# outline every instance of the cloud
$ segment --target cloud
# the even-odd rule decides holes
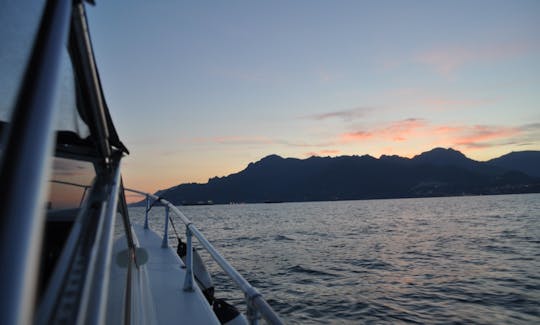
[[[339,154],[342,152],[339,150],[320,150],[322,151],[314,152],[308,152],[304,154],[306,157],[319,156],[334,156]]]
[[[365,131],[358,131],[354,132],[351,132],[342,134],[340,137],[340,142],[346,142],[359,141],[369,139],[374,137],[375,135],[374,133]]]
[[[340,136],[340,142],[345,143],[353,141],[359,141],[378,138],[379,139],[384,139],[394,141],[404,141],[415,134],[418,130],[426,127],[427,123],[424,119],[414,118],[410,118],[402,120],[396,121],[384,126],[376,128],[367,131],[363,130],[354,132],[345,133]]]
[[[454,145],[460,147],[471,149],[477,149],[489,147],[498,144],[492,141],[511,138],[521,134],[521,129],[514,127],[495,126],[475,125],[470,127],[466,127],[458,134],[454,140]]]
[[[345,121],[350,121],[359,118],[365,117],[367,113],[371,112],[373,109],[370,107],[358,107],[353,109],[345,110],[341,110],[328,112],[324,113],[305,116],[303,118],[315,120],[323,120],[337,118],[341,119]]]
[[[530,131],[540,131],[540,123],[528,123],[530,124],[526,124],[521,127],[523,130]]]
[[[513,143],[515,140],[510,141],[510,139],[514,139],[524,133],[524,127],[503,126],[489,125],[460,125],[456,126],[438,126],[433,129],[434,133],[434,137],[440,137],[452,146],[460,148],[471,149],[480,149],[505,144],[510,144],[509,141]]]
[[[466,125],[462,124],[454,125],[443,125],[433,124],[423,119],[413,118],[392,122],[388,124],[368,129],[340,134],[338,143],[344,144],[369,141],[375,143],[382,141],[382,143],[423,143],[427,142],[431,146],[445,146],[473,150],[505,145],[521,145],[525,143],[533,143],[538,142],[538,138],[540,131],[540,123],[531,123],[518,126],[484,125]]]
[[[505,43],[484,45],[464,46],[448,46],[431,49],[417,54],[413,60],[414,61],[428,66],[438,73],[444,76],[452,76],[456,71],[469,64],[478,62],[497,61],[511,59],[522,55],[531,49],[531,45],[524,42],[515,42],[511,43]]]
[[[540,123],[530,123],[525,125],[513,126],[481,125],[463,126],[439,128],[439,133],[449,136],[454,146],[469,149],[481,149],[491,147],[506,145],[514,145],[518,146],[525,145],[530,145],[538,142],[540,130]]]
[[[540,132],[540,123],[532,121],[528,124],[518,125],[455,124],[437,124],[422,118],[413,117],[389,122],[338,134],[326,139],[317,137],[312,141],[303,141],[299,139],[283,139],[260,136],[223,136],[195,138],[187,140],[192,144],[208,144],[213,145],[236,146],[254,145],[267,148],[279,146],[292,148],[292,150],[301,150],[304,156],[323,156],[341,154],[346,146],[358,145],[375,148],[379,152],[387,154],[382,148],[393,148],[393,151],[401,153],[420,147],[451,147],[461,150],[478,150],[500,146],[518,146],[539,144]]]
[[[423,128],[428,124],[425,120],[417,118],[411,118],[399,121],[398,121],[379,131],[385,137],[391,138],[396,141],[404,141],[416,131],[419,129]]]

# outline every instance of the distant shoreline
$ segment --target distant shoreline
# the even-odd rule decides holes
[[[398,200],[417,199],[426,199],[449,198],[458,198],[462,197],[465,198],[490,196],[500,196],[523,195],[540,195],[540,191],[538,192],[508,193],[484,194],[457,195],[437,196],[409,197],[378,198],[354,199],[332,200],[304,201],[292,201],[270,202],[239,202],[223,203],[201,204],[181,204],[176,206],[187,206],[191,207],[196,206],[219,206],[242,205],[274,205],[294,203],[319,203],[344,202],[367,201]],[[128,207],[142,207],[145,205],[141,202],[134,203],[128,204]]]

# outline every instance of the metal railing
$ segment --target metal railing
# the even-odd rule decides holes
[[[262,296],[257,289],[252,286],[216,249],[205,237],[199,230],[178,208],[168,201],[155,195],[132,189],[124,188],[124,190],[144,196],[146,199],[145,228],[148,228],[148,213],[151,199],[164,205],[166,210],[163,242],[162,246],[167,245],[168,235],[169,210],[172,210],[175,215],[184,223],[186,230],[187,253],[186,258],[186,277],[184,283],[184,291],[193,291],[193,262],[192,253],[193,249],[192,242],[192,236],[196,237],[201,245],[228,276],[240,289],[244,294],[247,307],[247,318],[251,324],[257,324],[260,316],[270,324],[283,324],[283,322]]]
[[[261,316],[268,324],[283,324],[283,322],[262,296],[257,289],[252,286],[217,250],[206,238],[200,231],[179,209],[167,200],[152,194],[132,189],[125,188],[123,190],[146,197],[144,229],[148,229],[148,215],[151,205],[150,203],[151,199],[164,205],[165,209],[164,235],[163,236],[162,247],[168,247],[168,231],[171,211],[180,219],[185,226],[187,251],[185,263],[186,265],[186,273],[183,290],[189,292],[194,291],[193,257],[192,255],[193,249],[192,236],[196,237],[201,245],[228,276],[240,289],[244,294],[247,307],[247,318],[251,324],[257,324]],[[51,180],[51,182],[61,184],[80,187],[86,190],[92,186],[57,180]]]
[[[125,203],[122,188],[119,156],[111,164],[111,168],[97,175],[92,185],[87,185],[55,180],[50,182],[84,188],[89,195],[85,197],[82,204],[77,211],[74,223],[47,287],[43,298],[38,305],[36,324],[61,323],[67,323],[104,324],[106,317],[106,306],[109,284],[110,262],[112,258],[112,249],[114,242],[114,229],[119,203]],[[126,231],[126,236],[130,250],[134,245],[130,233]],[[122,217],[127,217],[126,211],[121,211]],[[130,306],[128,299],[125,308]]]
[[[93,186],[91,185],[85,185],[71,182],[58,180],[52,180],[49,182],[64,185],[73,186],[77,187],[84,188],[84,190],[79,203],[79,207],[81,207],[88,190]]]

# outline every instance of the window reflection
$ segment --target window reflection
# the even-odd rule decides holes
[[[78,208],[86,192],[85,188],[69,184],[67,183],[79,184],[83,186],[90,186],[95,176],[95,172],[92,164],[88,162],[61,158],[54,158],[53,163],[53,171],[50,186],[49,197],[47,205],[49,209],[55,209]]]

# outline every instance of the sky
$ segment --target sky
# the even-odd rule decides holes
[[[476,160],[487,160],[512,151],[540,150],[540,1],[315,1],[99,1],[87,11],[94,50],[108,106],[121,138],[132,153],[123,161],[125,185],[152,192],[187,182],[205,182],[211,177],[231,174],[270,154],[292,157],[355,155],[398,155],[410,157],[436,147],[451,147]]]

